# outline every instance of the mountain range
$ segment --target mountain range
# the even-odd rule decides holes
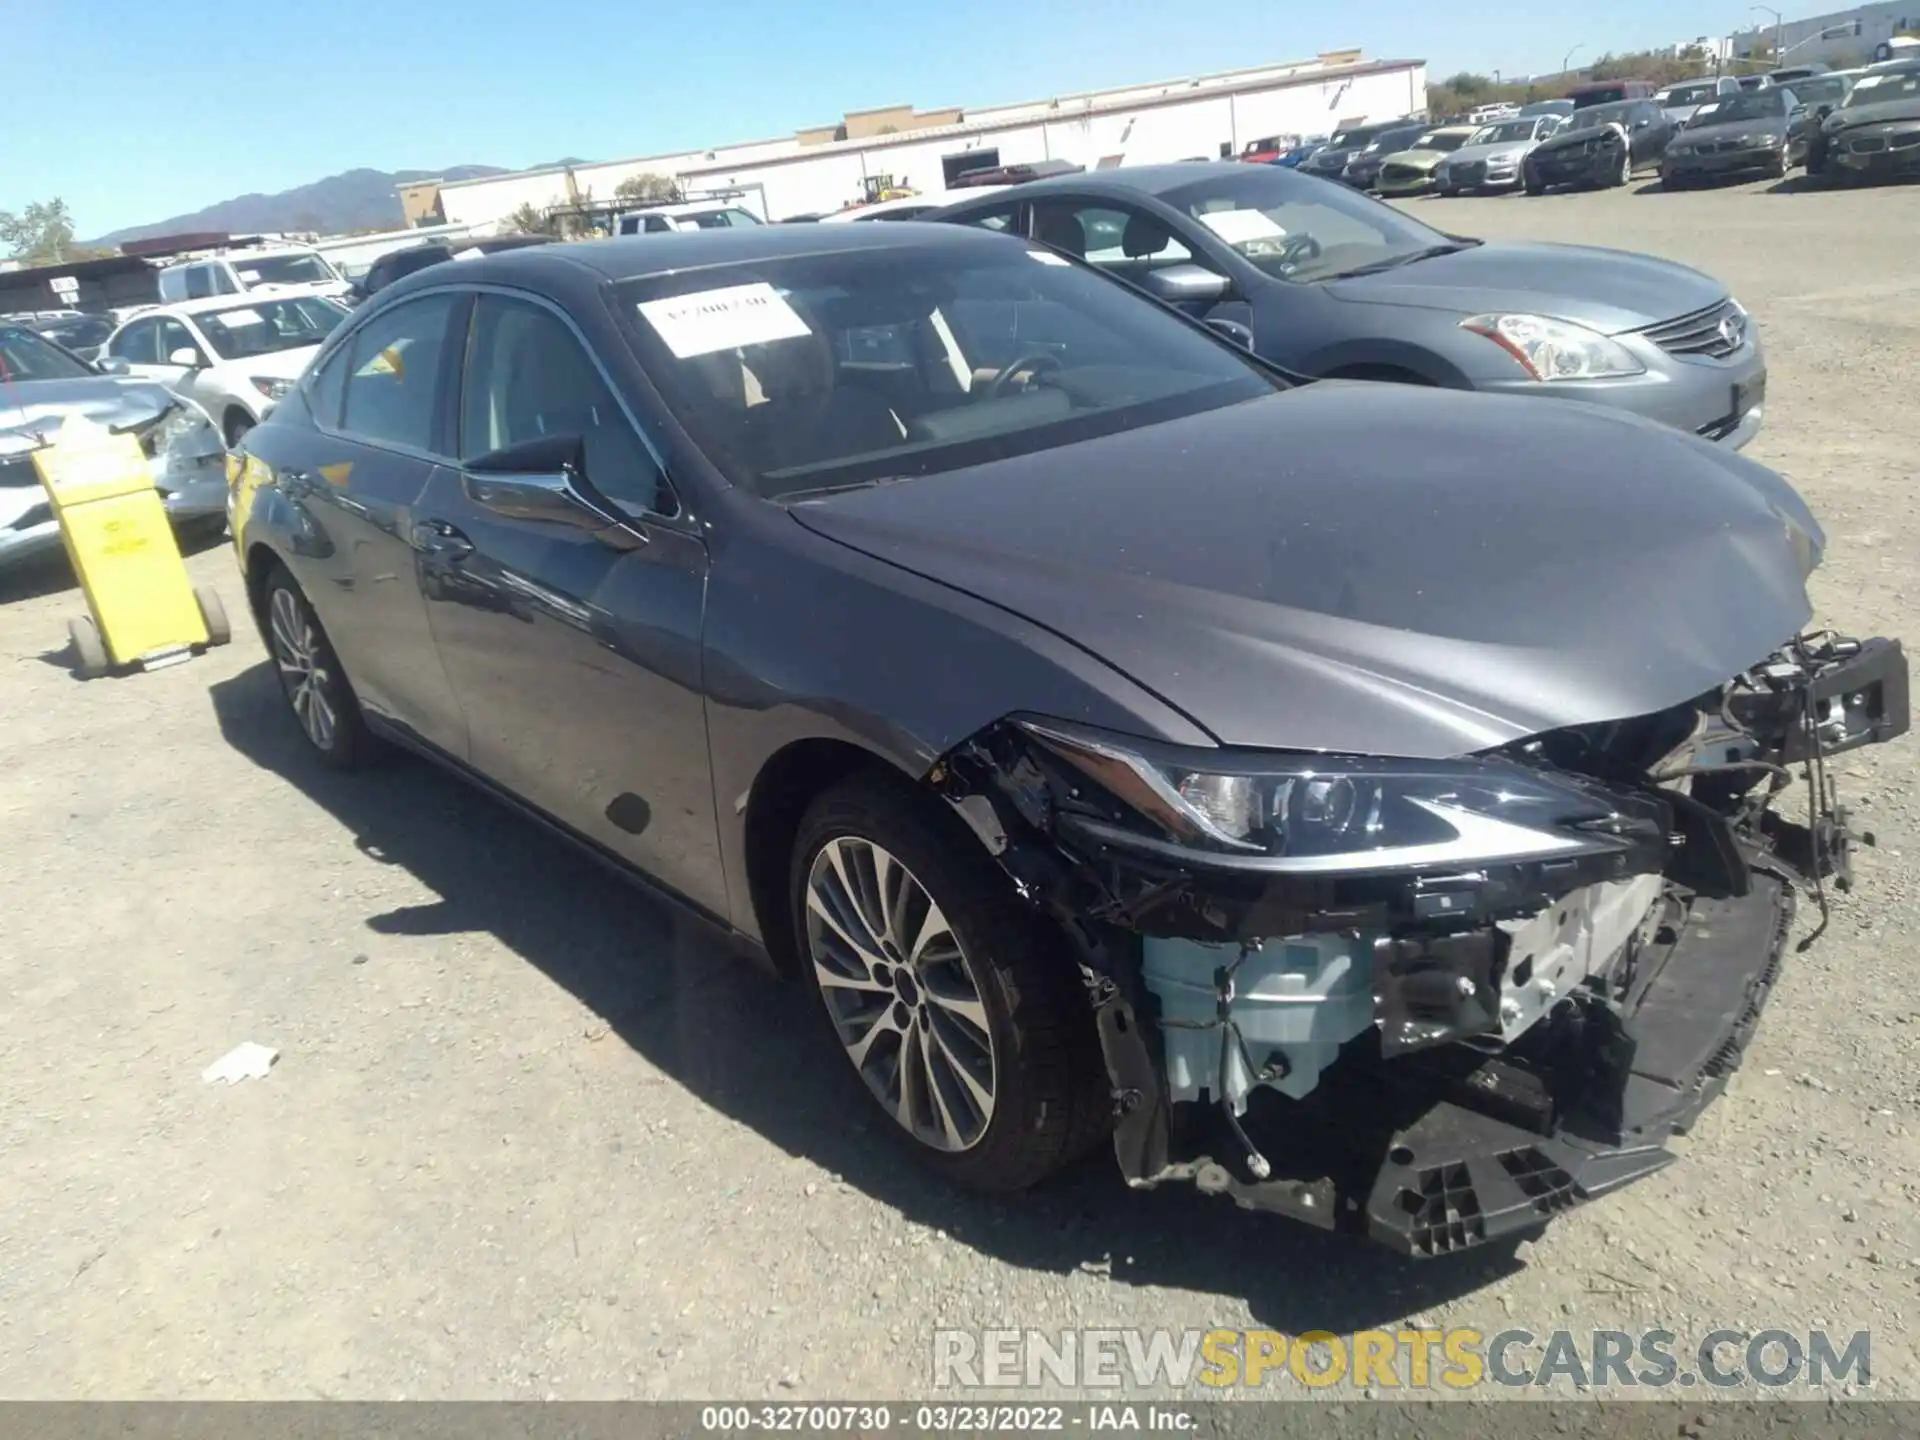
[[[461,165],[437,170],[405,170],[388,172],[362,167],[273,194],[249,193],[163,220],[117,230],[86,243],[107,248],[134,239],[188,232],[269,233],[290,231],[336,234],[362,230],[399,228],[405,223],[395,186],[428,179],[463,180],[507,173],[501,166]],[[548,163],[574,165],[587,162],[569,159]]]

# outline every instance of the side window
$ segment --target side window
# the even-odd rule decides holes
[[[1144,211],[1063,201],[1035,203],[1034,238],[1060,249],[1080,256],[1095,265],[1137,279],[1147,271],[1192,260],[1192,254],[1175,236],[1166,223]]]
[[[325,364],[312,374],[305,387],[308,406],[316,421],[330,430],[339,426],[346,377],[350,368],[350,359],[355,343],[350,340],[330,354]]]
[[[158,349],[160,363],[172,364],[173,353],[181,349],[192,350],[203,362],[206,356],[185,326],[175,319],[164,319],[159,322],[159,338]]]
[[[346,369],[344,404],[339,428],[358,438],[425,451],[432,450],[441,366],[449,321],[458,297],[451,294],[434,294],[398,304],[364,325],[353,337],[351,359]]]
[[[645,220],[645,233],[663,233],[671,231],[673,227],[666,218],[659,216],[647,216]]]
[[[211,274],[211,282],[215,294],[230,294],[241,293],[245,287],[236,279],[233,267],[225,262],[211,264],[207,267]],[[249,271],[250,275],[257,277],[257,272]]]
[[[991,230],[1007,233],[1015,233],[1014,221],[1017,210],[1017,205],[1008,205],[1004,207],[977,213],[966,218],[964,223]]]
[[[463,389],[460,455],[464,460],[546,435],[577,434],[584,439],[586,472],[593,485],[611,499],[641,510],[671,514],[674,504],[660,471],[575,334],[551,312],[535,305],[484,295],[478,300]]]
[[[161,358],[158,352],[158,324],[151,320],[139,320],[129,325],[116,336],[107,348],[110,355],[126,360],[131,364],[159,364]]]
[[[189,299],[210,298],[214,293],[210,272],[211,267],[203,264],[196,264],[188,267],[185,273],[186,293]]]

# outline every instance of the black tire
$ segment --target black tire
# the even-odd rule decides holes
[[[1086,1153],[1112,1130],[1110,1093],[1089,1003],[1068,941],[1015,894],[1011,882],[955,816],[909,784],[875,773],[856,776],[818,796],[800,824],[791,864],[789,897],[796,952],[836,1047],[858,1068],[828,1004],[809,935],[809,886],[816,860],[836,840],[878,846],[908,871],[946,918],[987,1018],[992,1044],[992,1111],[977,1139],[963,1149],[941,1149],[912,1133],[863,1082],[889,1129],[923,1163],[956,1184],[984,1191],[1013,1191],[1037,1184]],[[881,1005],[897,1015],[905,1007]]]
[[[69,642],[74,656],[73,670],[77,678],[85,680],[103,677],[109,672],[110,666],[108,654],[97,626],[91,616],[71,618],[68,623]]]
[[[1523,188],[1526,195],[1530,197],[1537,197],[1545,193],[1546,187],[1530,178],[1523,181]]]
[[[380,744],[368,729],[349,680],[319,620],[291,575],[278,565],[268,579],[263,599],[269,652],[294,719],[307,743],[325,764],[340,771],[361,768],[378,757]],[[303,705],[298,649],[307,650],[306,674],[312,691]],[[324,726],[316,721],[310,708],[313,692],[319,696],[332,723]],[[280,627],[291,620],[299,621],[285,634]]]
[[[194,595],[207,630],[209,647],[223,646],[231,642],[231,628],[218,593],[207,586],[194,589]]]

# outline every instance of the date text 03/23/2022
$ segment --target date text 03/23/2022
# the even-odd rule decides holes
[[[1188,1408],[1160,1403],[1033,1404],[946,1403],[909,1405],[847,1404],[712,1405],[701,1408],[701,1430],[711,1433],[779,1432],[804,1434],[843,1433],[866,1435],[891,1432],[906,1434],[1141,1431],[1178,1434],[1195,1431],[1199,1420]]]

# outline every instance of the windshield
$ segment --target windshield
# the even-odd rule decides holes
[[[289,299],[257,299],[246,305],[197,313],[192,317],[218,355],[227,361],[320,344],[349,313],[346,308],[324,297],[309,296]]]
[[[1786,90],[1770,89],[1739,93],[1720,98],[1697,109],[1689,122],[1689,130],[1730,122],[1757,120],[1784,116],[1786,109]]]
[[[1665,107],[1682,107],[1702,104],[1718,95],[1718,82],[1709,82],[1673,86],[1661,91],[1654,97],[1655,103]]]
[[[315,252],[277,255],[255,255],[237,254],[229,257],[242,284],[251,287],[266,284],[332,283],[339,278],[323,258]]]
[[[1791,88],[1797,100],[1808,105],[1829,104],[1842,101],[1849,90],[1846,78],[1835,75],[1811,76],[1794,82]]]
[[[1581,110],[1595,106],[1620,102],[1628,98],[1628,94],[1625,84],[1596,87],[1582,92],[1572,97],[1575,110]]]
[[[1194,217],[1249,262],[1271,277],[1310,283],[1362,266],[1372,267],[1445,248],[1458,248],[1460,243],[1391,207],[1341,187],[1332,187],[1281,169],[1248,167],[1245,172],[1216,173],[1159,197]]]
[[[1411,148],[1417,150],[1427,150],[1449,152],[1459,149],[1469,137],[1470,132],[1454,131],[1440,131],[1422,136]]]
[[[1588,107],[1576,111],[1561,133],[1570,133],[1576,130],[1586,130],[1612,124],[1629,125],[1634,115],[1637,102],[1618,103]]]
[[[683,222],[690,222],[699,228],[727,228],[759,225],[759,218],[750,212],[737,208],[726,208],[717,210],[692,213],[681,217]]]
[[[1406,127],[1385,131],[1364,147],[1366,152],[1390,153],[1409,148],[1426,132],[1419,127]]]
[[[97,373],[86,364],[30,330],[17,325],[0,324],[0,381],[12,383],[83,378]],[[0,413],[4,412],[4,395],[0,395]]]
[[[1329,149],[1350,149],[1366,145],[1383,132],[1380,126],[1361,126],[1335,133],[1327,143]]]
[[[1845,108],[1873,105],[1920,95],[1920,66],[1912,70],[1888,71],[1868,74],[1860,78],[1845,102]]]
[[[991,242],[916,244],[757,260],[629,281],[615,288],[647,372],[707,455],[733,482],[771,499],[944,471],[1146,426],[1269,394],[1282,385],[1234,351],[1134,293],[1045,249]]]
[[[1468,143],[1476,146],[1527,141],[1533,139],[1539,123],[1537,119],[1529,118],[1502,122],[1484,127],[1473,135]]]

